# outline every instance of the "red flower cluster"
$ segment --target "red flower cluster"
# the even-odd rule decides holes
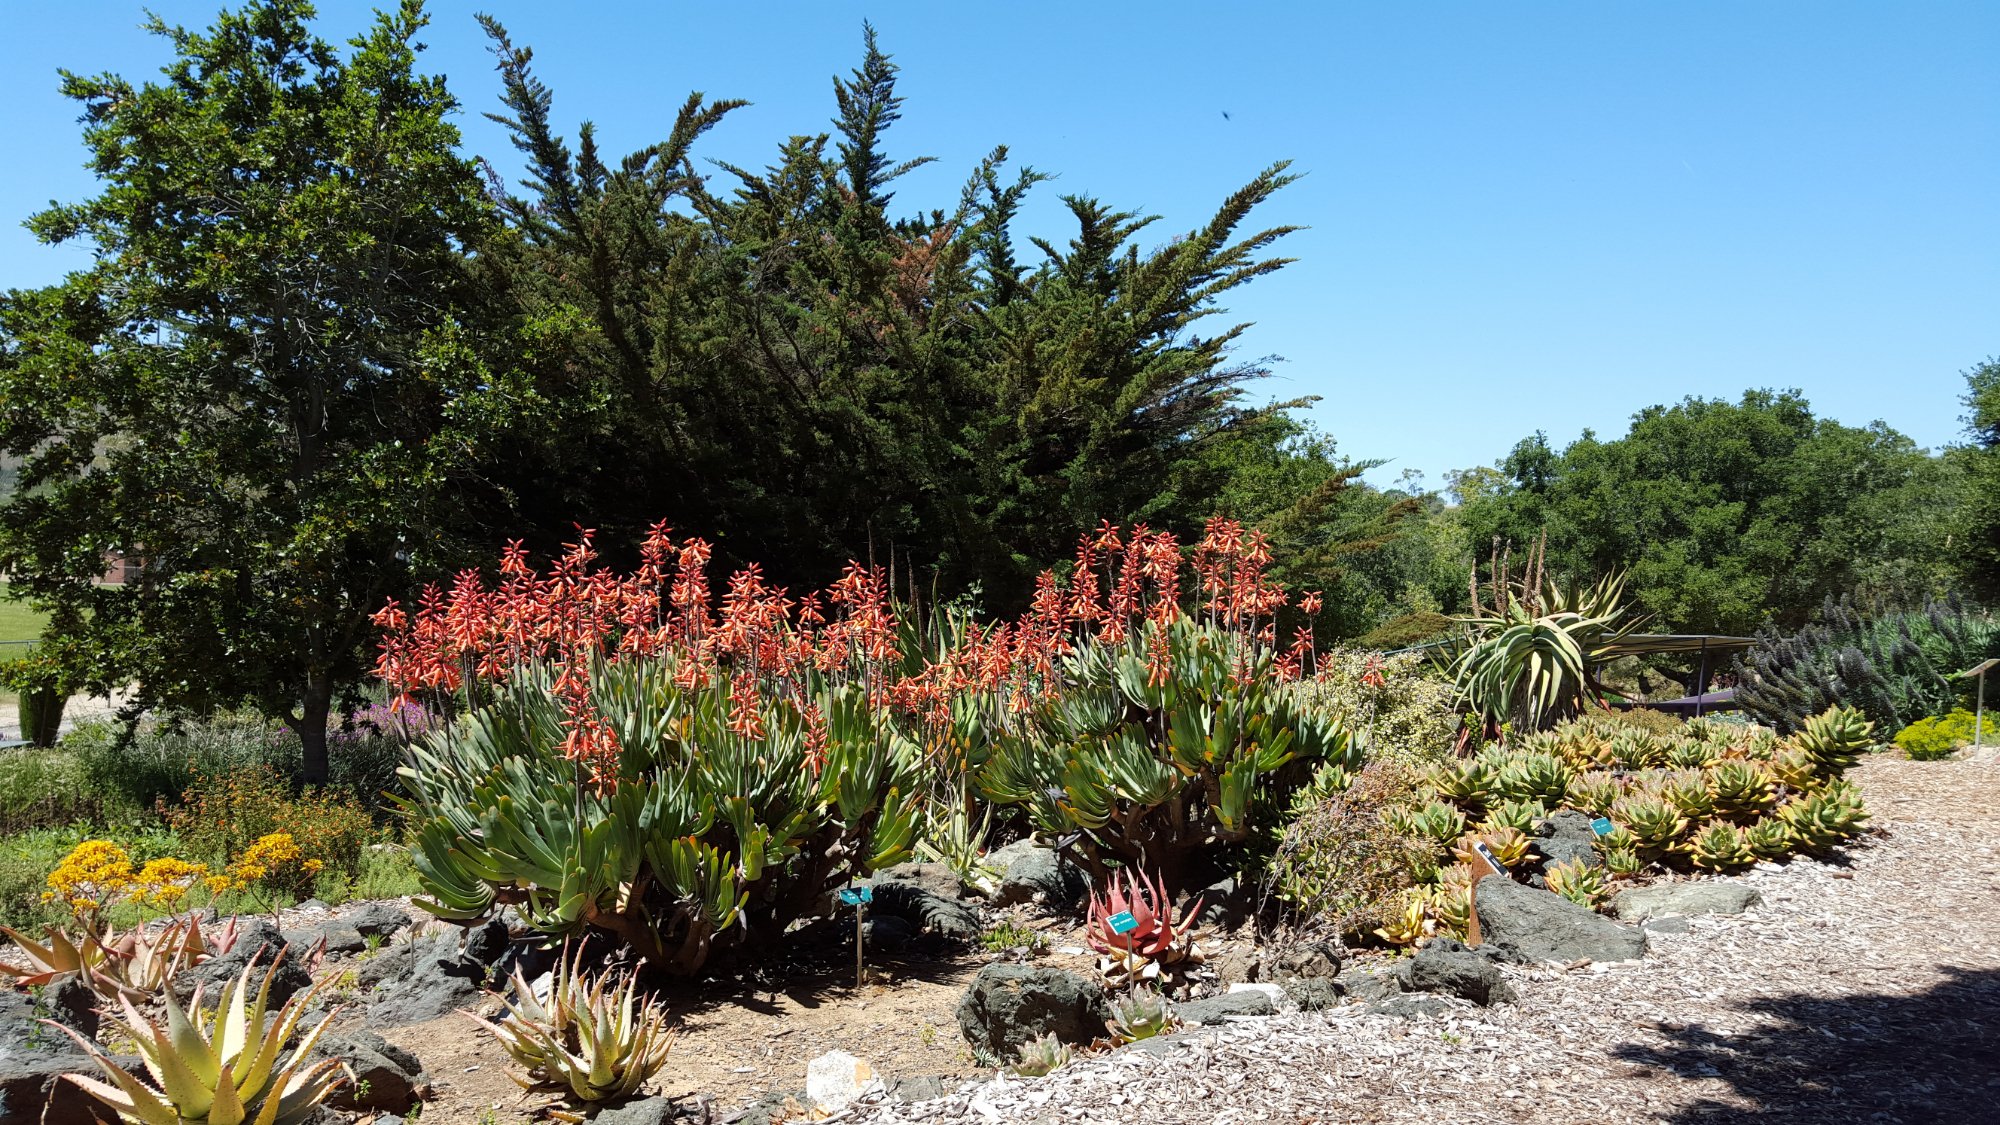
[[[1087,637],[1117,645],[1145,632],[1149,678],[1157,685],[1170,676],[1167,629],[1181,613],[1181,570],[1191,562],[1200,619],[1265,648],[1275,647],[1275,614],[1288,600],[1282,589],[1264,577],[1270,553],[1259,533],[1213,518],[1187,560],[1173,535],[1136,525],[1128,536],[1110,522],[1081,538],[1070,583],[1042,573],[1029,611],[1014,622],[970,627],[961,642],[913,675],[896,673],[898,624],[881,571],[854,564],[824,592],[794,600],[751,565],[733,574],[715,611],[706,574],[711,548],[699,538],[675,543],[663,523],[650,530],[636,572],[621,576],[598,566],[591,531],[583,529],[545,574],[534,571],[518,541],[501,553],[498,585],[490,589],[475,570],[459,574],[448,591],[426,587],[413,615],[392,600],[372,618],[383,633],[376,674],[398,692],[458,692],[505,682],[523,667],[549,665],[568,718],[564,753],[608,785],[620,756],[616,733],[592,710],[588,678],[595,661],[665,659],[684,690],[713,686],[728,693],[731,730],[745,738],[763,738],[765,705],[781,697],[799,708],[815,755],[826,746],[825,717],[805,689],[811,673],[862,685],[874,706],[895,708],[938,730],[949,725],[953,700],[977,692],[1007,711],[1020,712],[1061,687],[1057,661]],[[1275,662],[1280,676],[1297,677],[1311,656],[1311,633],[1303,628]],[[1309,615],[1319,610],[1318,594],[1307,594],[1300,606]]]

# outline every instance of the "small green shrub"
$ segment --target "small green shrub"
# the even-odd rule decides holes
[[[1944,715],[1925,718],[1909,724],[1896,734],[1894,742],[1911,760],[1935,760],[1947,757],[1973,742],[1976,717],[1974,713],[1961,708]]]
[[[129,731],[119,724],[99,721],[81,724],[63,739],[62,750],[74,754],[82,764],[91,789],[99,795],[109,821],[178,801],[199,779],[266,769],[288,779],[296,774],[302,757],[297,737],[283,725],[249,713],[221,712],[201,717],[178,715],[144,723]],[[401,790],[395,771],[402,765],[404,733],[421,734],[432,722],[422,710],[408,705],[399,713],[379,704],[344,717],[329,733],[329,784],[357,795],[378,822],[388,819],[392,797]]]
[[[1318,675],[1291,688],[1300,703],[1350,729],[1370,759],[1389,759],[1420,767],[1441,762],[1452,755],[1459,718],[1453,708],[1453,687],[1449,679],[1422,656],[1413,652],[1388,657],[1353,649],[1336,649],[1321,655]]]
[[[351,876],[359,873],[362,849],[376,835],[367,809],[346,792],[331,788],[310,789],[296,795],[269,765],[231,773],[198,777],[183,795],[180,804],[161,808],[163,818],[185,843],[188,857],[219,867],[242,854],[259,839],[274,833],[289,832],[308,858],[321,861],[327,869]],[[308,891],[309,884],[293,889]]]
[[[1391,618],[1351,642],[1355,648],[1370,651],[1388,652],[1426,643],[1446,637],[1456,628],[1456,624],[1450,617],[1434,612],[1415,612]]]
[[[102,823],[131,820],[139,815],[140,809],[94,783],[85,759],[65,746],[46,749],[28,747],[0,752],[0,835],[57,827],[80,822]]]
[[[1438,811],[1423,807],[1427,796],[1421,776],[1405,765],[1379,760],[1362,768],[1347,789],[1307,810],[1286,828],[1270,864],[1270,883],[1280,900],[1301,920],[1328,925],[1344,934],[1363,935],[1391,922],[1404,905],[1407,889],[1436,872],[1439,845],[1426,836]],[[1451,817],[1449,825],[1434,828],[1443,832],[1463,822]]]

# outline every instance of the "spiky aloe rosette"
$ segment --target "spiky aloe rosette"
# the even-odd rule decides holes
[[[1195,923],[1202,904],[1199,895],[1176,921],[1170,900],[1157,876],[1150,880],[1127,869],[1114,873],[1103,894],[1091,894],[1084,939],[1100,956],[1098,965],[1107,982],[1118,988],[1142,981],[1160,983],[1203,963],[1205,955],[1196,941],[1201,935]],[[1121,914],[1129,914],[1135,925],[1121,934],[1111,919]]]
[[[252,996],[249,983],[252,965],[226,987],[213,1015],[203,1007],[200,987],[185,1011],[169,992],[162,995],[164,1025],[140,1012],[130,999],[121,997],[125,1031],[154,1083],[150,1086],[113,1061],[97,1043],[60,1024],[50,1024],[73,1038],[109,1078],[109,1083],[70,1073],[63,1077],[135,1125],[297,1125],[315,1115],[320,1105],[352,1074],[338,1059],[313,1060],[314,1049],[336,1012],[301,1034],[300,1023],[327,984],[326,980],[292,997],[273,1015],[268,1008],[271,972]]]
[[[675,1037],[665,1011],[652,996],[639,994],[636,970],[630,968],[591,974],[583,969],[583,950],[580,944],[559,959],[548,983],[546,999],[538,995],[517,966],[513,975],[511,995],[495,994],[507,1008],[507,1016],[497,1023],[465,1012],[465,1017],[490,1034],[523,1070],[510,1076],[527,1091],[558,1093],[578,1107],[592,1107],[632,1096],[665,1065]],[[559,1120],[582,1121],[583,1113],[550,1109],[549,1115]]]

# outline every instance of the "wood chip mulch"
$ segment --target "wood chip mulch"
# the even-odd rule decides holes
[[[1835,864],[1799,860],[1742,875],[1763,897],[1746,915],[1694,917],[1685,933],[1655,933],[1646,959],[1628,964],[1510,969],[1521,1003],[1404,1019],[1346,1009],[1252,1019],[1198,1031],[1164,1056],[1129,1050],[1079,1060],[1043,1079],[994,1078],[926,1103],[862,1103],[835,1117],[865,1122],[1292,1122],[2000,1122],[2000,762],[1908,762],[1882,757],[1856,771],[1873,818],[1871,833]]]

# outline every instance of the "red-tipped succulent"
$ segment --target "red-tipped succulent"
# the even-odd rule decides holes
[[[1197,897],[1176,921],[1171,902],[1157,876],[1150,880],[1128,869],[1112,875],[1103,894],[1092,893],[1084,939],[1100,955],[1100,967],[1113,983],[1124,984],[1142,980],[1157,980],[1165,973],[1201,963],[1204,957],[1196,942],[1198,935],[1195,921],[1203,902]],[[1121,915],[1129,915],[1134,925],[1128,930],[1112,922]]]

